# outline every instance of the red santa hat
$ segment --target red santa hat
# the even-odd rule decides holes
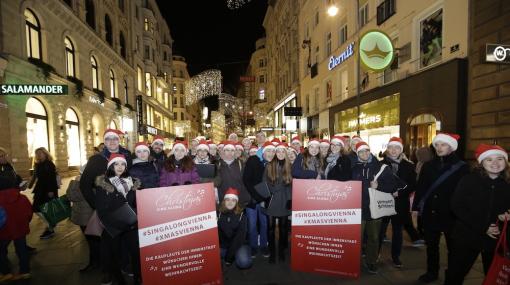
[[[345,142],[343,137],[342,136],[338,136],[336,135],[332,137],[331,142],[333,144],[339,144],[343,147],[345,147]]]
[[[308,142],[308,146],[312,145],[316,145],[318,146],[320,145],[320,141],[318,139],[314,138],[312,139]]]
[[[357,143],[363,140],[362,139],[360,136],[356,135],[354,135],[353,137],[352,135],[351,142],[351,143],[355,142]]]
[[[444,133],[438,133],[434,138],[432,142],[434,146],[436,143],[437,142],[443,142],[451,146],[452,150],[455,151],[457,150],[458,146],[458,140],[460,139],[460,135],[456,134]]]
[[[236,143],[235,145],[236,149],[243,150],[244,150],[244,146],[240,143]]]
[[[401,138],[397,137],[391,137],[387,145],[388,146],[392,145],[397,146],[399,146],[402,150],[403,148],[403,140]]]
[[[226,141],[223,143],[224,145],[223,149],[225,150],[230,149],[235,151],[236,147],[236,142],[230,141]]]
[[[249,150],[249,154],[253,154],[257,152],[258,151],[258,147],[256,146],[251,146]]]
[[[201,140],[199,143],[198,147],[197,145],[197,150],[202,150],[200,149],[204,150],[209,151],[209,147],[210,148],[208,144],[205,140]]]
[[[172,153],[177,147],[181,147],[184,148],[185,151],[187,151],[188,145],[187,147],[187,143],[186,141],[182,141],[176,140],[174,143],[172,149]]]
[[[224,198],[224,199],[228,198],[233,199],[237,201],[239,201],[239,191],[237,189],[230,187],[229,187],[225,193]]]
[[[145,150],[149,152],[150,152],[150,150],[148,144],[144,142],[138,142],[135,146],[135,153],[139,150]]]
[[[503,156],[508,162],[508,155],[505,149],[497,145],[480,144],[476,149],[475,152],[475,156],[480,164],[481,164],[483,160],[492,155],[499,155]]]
[[[271,142],[266,142],[262,147],[263,150],[262,151],[263,153],[268,150],[272,149],[275,150],[276,148],[276,146]]]
[[[300,143],[298,144],[302,145],[301,141],[299,137],[300,136],[295,136],[291,139],[291,143]]]
[[[276,148],[276,149],[280,148],[287,149],[289,147],[287,143],[281,143],[277,145]]]
[[[365,142],[363,141],[361,141],[357,143],[355,148],[358,155],[359,151],[364,150],[370,150],[370,149],[369,145]]]
[[[151,146],[152,146],[156,143],[158,143],[164,145],[164,138],[160,136],[155,136],[152,142]]]
[[[218,148],[223,148],[225,144],[225,141],[223,141],[218,144]]]
[[[106,139],[108,137],[115,137],[119,139],[121,135],[125,135],[124,134],[122,131],[114,129],[106,129],[104,133],[104,139]]]
[[[325,139],[321,139],[323,140],[320,140],[320,145],[323,146],[330,146],[330,144],[331,144],[329,140]]]
[[[200,138],[198,137],[196,137],[191,140],[194,141],[200,142]]]
[[[117,153],[112,153],[114,154],[111,154],[108,160],[107,167],[108,168],[113,164],[117,162],[122,162],[127,165],[127,162],[125,156],[121,154]]]
[[[217,144],[210,140],[211,141],[207,141],[207,143],[210,149],[212,147],[213,148],[217,147]]]
[[[273,138],[271,141],[271,143],[275,146],[279,145],[281,142],[278,138]]]

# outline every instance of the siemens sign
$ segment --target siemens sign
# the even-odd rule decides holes
[[[342,63],[354,54],[354,41],[347,46],[347,47],[340,55],[336,57],[334,56],[331,57],[329,61],[328,68],[330,70],[334,69],[334,68]]]
[[[491,44],[487,44],[486,47],[486,62],[497,63],[505,63],[510,64],[510,45]]]

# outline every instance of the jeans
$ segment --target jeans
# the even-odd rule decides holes
[[[252,265],[251,250],[249,246],[245,245],[242,245],[237,251],[235,255],[235,262],[236,266],[240,269],[246,269],[251,267]],[[220,251],[222,259],[226,256],[227,252],[227,248],[221,248],[221,251]]]
[[[29,262],[29,255],[26,242],[26,236],[18,239],[14,240],[15,251],[19,260],[19,273],[21,274],[30,273]],[[8,247],[11,241],[12,240],[0,240],[0,272],[5,275],[11,273],[10,270],[8,258],[7,253],[8,255]]]
[[[381,223],[381,219],[377,219],[373,220],[362,220],[362,238],[364,235],[365,230],[366,232],[366,247],[365,251],[366,255],[366,263],[370,265],[375,265],[377,261],[378,256],[379,242],[379,235]]]
[[[392,259],[395,260],[399,259],[401,253],[403,242],[403,225],[399,219],[396,215],[394,216],[386,217],[382,218],[381,228],[380,232],[379,245],[381,247],[388,226],[391,220],[392,228],[392,247],[391,249]]]
[[[260,248],[267,248],[268,244],[268,217],[263,213],[259,204],[257,204],[254,210],[248,207],[247,206],[246,211],[248,222],[248,231],[249,243],[251,248],[256,250],[259,246],[259,234],[260,236]],[[257,225],[259,226],[257,229]]]

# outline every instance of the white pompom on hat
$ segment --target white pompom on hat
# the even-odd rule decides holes
[[[446,133],[438,133],[434,138],[432,142],[435,147],[436,142],[443,142],[451,146],[452,150],[455,151],[457,150],[458,146],[458,140],[460,139],[460,135],[456,134]]]

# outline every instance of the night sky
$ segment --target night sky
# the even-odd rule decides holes
[[[251,54],[255,49],[255,41],[264,35],[263,21],[267,7],[267,0],[253,0],[236,10],[229,10],[226,4],[227,0],[207,0],[197,1],[183,0],[171,1],[157,0],[158,5],[170,28],[170,32],[173,39],[173,54],[185,56],[190,77],[208,69],[221,69],[223,77],[223,91],[230,94],[235,95],[239,82],[239,77],[245,73]],[[207,100],[207,105],[212,105],[214,100]]]

